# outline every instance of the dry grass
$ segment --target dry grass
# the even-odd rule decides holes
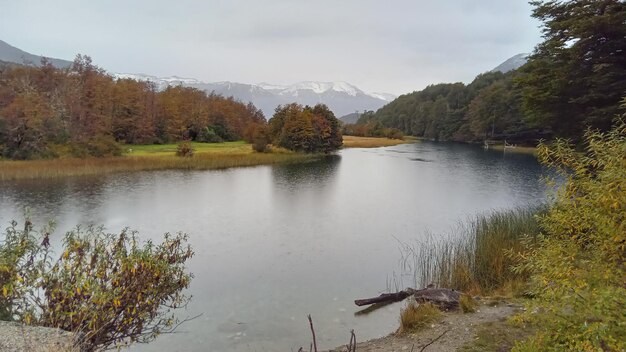
[[[528,147],[518,146],[514,148],[504,148],[504,145],[490,145],[489,148],[494,150],[501,151],[508,153],[514,153],[527,154],[536,155],[537,149],[536,147]]]
[[[429,303],[418,304],[414,302],[410,302],[401,312],[399,333],[406,333],[415,332],[438,320],[442,316],[442,312],[433,304]]]
[[[400,144],[411,143],[415,141],[415,139],[406,137],[402,140],[385,138],[367,137],[347,136],[343,136],[343,144],[344,148],[374,148],[379,147],[392,146]]]
[[[320,155],[310,155],[290,152],[275,148],[271,153],[259,153],[253,152],[250,145],[244,147],[238,146],[238,150],[234,151],[227,149],[222,152],[198,153],[190,158],[177,157],[173,155],[164,155],[159,152],[154,155],[147,154],[117,157],[74,159],[36,160],[30,161],[0,161],[0,181],[23,179],[35,179],[54,178],[70,176],[81,176],[96,175],[106,173],[141,171],[174,169],[195,170],[222,169],[229,168],[304,161],[318,158]]]
[[[459,301],[459,305],[463,313],[475,313],[478,306],[478,302],[471,297],[470,295],[464,294],[460,297]]]

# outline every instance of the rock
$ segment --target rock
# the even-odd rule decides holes
[[[74,343],[74,334],[57,329],[42,327],[27,326],[17,323],[0,321],[0,351],[5,352],[79,352],[80,348],[76,347]]]

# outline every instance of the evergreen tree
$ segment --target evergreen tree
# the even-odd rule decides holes
[[[519,79],[523,93],[523,108],[531,122],[536,125],[550,127],[557,135],[580,140],[587,126],[608,131],[614,118],[618,113],[619,102],[626,89],[626,5],[624,1],[612,0],[600,0],[550,1],[531,1],[534,6],[533,16],[543,22],[543,30],[544,42],[538,45],[528,64],[522,70],[523,75]]]

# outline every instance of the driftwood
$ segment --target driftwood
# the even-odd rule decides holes
[[[360,306],[374,304],[388,303],[400,301],[412,295],[418,303],[422,303],[429,302],[437,306],[441,309],[447,310],[458,309],[459,305],[459,301],[462,293],[451,289],[443,288],[436,288],[428,287],[428,288],[417,290],[410,288],[395,293],[383,294],[377,297],[364,299],[359,299],[355,300],[355,305]]]

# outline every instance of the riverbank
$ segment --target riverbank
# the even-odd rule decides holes
[[[0,160],[0,181],[23,179],[46,179],[73,176],[88,176],[108,173],[146,171],[179,169],[186,170],[206,170],[301,162],[311,161],[323,156],[319,154],[308,154],[292,152],[282,148],[272,147],[270,152],[266,153],[254,152],[251,145],[242,141],[218,143],[191,143],[194,150],[194,156],[189,158],[175,156],[177,144],[147,145],[125,145],[123,155],[119,157],[89,158],[69,158],[21,161]],[[353,137],[347,135],[344,139],[344,148],[369,148],[389,146],[412,142],[413,140],[397,140],[385,138]]]
[[[475,313],[449,312],[444,314],[441,319],[416,332],[410,333],[394,333],[384,337],[357,343],[356,351],[363,352],[380,352],[419,351],[427,345],[426,351],[433,352],[464,351],[468,352],[481,351],[510,351],[515,338],[521,338],[520,334],[524,333],[523,329],[514,326],[508,323],[507,319],[523,309],[520,305],[508,303],[504,301],[496,302],[486,301],[479,305]],[[346,350],[346,346],[340,346],[328,352],[341,352]]]
[[[73,176],[85,176],[109,173],[179,169],[186,170],[200,170],[223,169],[235,167],[244,167],[284,163],[303,162],[318,159],[322,155],[297,153],[275,148],[270,153],[258,153],[253,151],[251,145],[235,142],[237,144],[219,146],[215,145],[205,150],[196,150],[194,157],[176,157],[173,152],[168,150],[169,146],[133,146],[127,149],[125,155],[118,157],[92,158],[79,159],[75,158],[67,159],[38,160],[24,161],[0,161],[0,181],[4,181],[20,179],[46,179]]]
[[[500,145],[490,145],[489,148],[493,150],[500,151],[508,153],[517,153],[526,154],[537,155],[537,148],[535,147],[521,146],[510,147],[506,147],[502,144],[498,144]]]
[[[373,137],[343,136],[343,144],[344,148],[371,148],[392,146],[401,144],[412,143],[418,139],[411,137],[406,137],[403,139],[396,139]]]

